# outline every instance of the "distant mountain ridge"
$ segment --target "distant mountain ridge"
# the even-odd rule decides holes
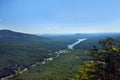
[[[11,31],[12,30],[0,30],[0,38],[9,37],[24,37],[31,36],[35,36],[37,35],[23,33]]]
[[[46,44],[46,41],[50,39],[45,37],[39,36],[37,36],[33,34],[28,34],[24,33],[16,32],[9,30],[0,30],[0,80],[1,80],[1,78],[14,74],[15,74],[16,70],[18,70],[20,67],[20,70],[26,69],[24,68],[29,67],[33,64],[38,61],[42,61],[45,58],[50,56],[48,51],[49,51],[47,47],[48,47],[52,48],[49,46],[51,46],[50,44]]]
[[[44,40],[47,38],[40,36],[36,36],[38,35],[24,33],[16,32],[9,30],[0,30],[0,43],[6,43],[10,42],[8,43],[14,42],[18,43],[17,42],[19,43],[20,41],[21,43],[24,42],[36,42],[37,41]]]

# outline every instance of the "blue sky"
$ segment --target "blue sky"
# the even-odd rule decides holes
[[[68,33],[86,33],[113,32],[120,32],[120,0],[0,0],[0,29],[8,29],[21,32],[30,33],[34,33],[47,34],[45,33],[52,34],[58,34],[63,33],[61,34]]]

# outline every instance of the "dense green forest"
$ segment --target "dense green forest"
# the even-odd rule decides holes
[[[79,69],[80,65],[82,65],[83,62],[91,59],[88,55],[88,54],[83,51],[82,51],[76,50],[78,51],[73,51],[69,53],[63,54],[62,54],[57,58],[52,61],[50,61],[43,65],[39,65],[30,69],[26,72],[20,75],[18,75],[14,77],[11,79],[9,80],[20,80],[18,79],[23,80],[68,80],[72,78],[73,76],[74,78],[74,75],[78,73],[77,70]]]
[[[90,55],[92,59],[88,61],[85,61],[83,64],[78,70],[79,73],[77,74],[76,75],[73,79],[72,77],[72,80],[119,80],[120,78],[119,79],[120,75],[120,47],[117,45],[115,45],[120,43],[116,43],[114,39],[109,37],[109,38],[102,40],[98,42],[100,46],[99,47],[94,45],[92,46],[91,47],[89,50]]]
[[[115,46],[114,49],[116,50],[117,48],[118,52],[114,52],[114,51],[111,53],[118,53],[117,57],[118,56],[119,56],[120,34],[118,33],[111,33],[107,34],[103,33],[99,34],[81,34],[61,35],[37,35],[14,32],[9,30],[1,30],[0,33],[0,78],[3,78],[10,75],[15,75],[11,78],[8,79],[13,80],[96,80],[98,79],[99,76],[95,74],[94,73],[94,66],[95,68],[98,66],[93,63],[92,63],[96,58],[99,59],[99,56],[97,57],[91,54],[93,53],[97,53],[93,50],[95,50],[95,47],[98,51],[104,50],[104,45],[99,43],[100,40],[102,43],[102,40],[106,41],[104,44],[108,43],[107,42],[106,39],[109,39],[110,36],[113,41]],[[67,46],[69,44],[71,44],[75,42],[79,39],[83,39],[81,38],[86,38],[88,39],[84,41],[79,43],[80,44],[75,45],[73,50],[69,50]],[[88,72],[83,71],[86,66],[91,69],[90,71],[88,68]],[[56,56],[58,51],[63,51],[57,58]],[[120,65],[118,60],[117,64],[118,68],[118,70]],[[103,76],[103,73],[105,73],[105,71],[103,71],[102,76],[103,77],[105,78],[105,76]],[[92,75],[92,77],[86,76],[88,75]],[[112,59],[115,60],[116,58],[113,57]],[[107,80],[102,78],[102,79],[99,80]],[[118,80],[116,79],[110,79],[113,80]],[[47,59],[51,59],[52,60],[47,60]],[[100,45],[102,45],[102,49],[101,47]],[[117,60],[120,58],[117,58],[116,62]],[[97,79],[96,78],[95,76],[97,76]],[[91,46],[94,45],[96,46]],[[81,76],[82,74],[82,78]]]
[[[25,68],[27,68],[33,64],[34,64],[38,61],[40,62],[44,60],[44,58],[50,58],[48,57],[56,56],[55,52],[63,49],[67,49],[67,47],[66,45],[74,42],[78,40],[74,39],[73,39],[69,36],[68,35],[66,39],[65,37],[67,36],[62,36],[58,37],[54,36],[47,37],[39,36],[28,34],[15,32],[8,30],[1,30],[0,33],[0,78],[7,76],[11,74],[15,74],[15,71],[19,69],[22,70]]]

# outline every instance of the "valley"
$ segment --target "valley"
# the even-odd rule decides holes
[[[4,77],[4,78],[1,78],[1,80],[5,80],[11,78],[20,74],[24,74],[27,70],[36,67],[36,66],[40,66],[45,64],[47,63],[54,60],[55,59],[58,58],[59,56],[63,54],[66,54],[66,53],[71,53],[72,51],[71,50],[73,50],[73,48],[76,44],[79,44],[81,42],[87,39],[86,38],[80,39],[77,42],[75,42],[72,44],[70,46],[72,46],[72,47],[69,47],[69,45],[68,45],[68,49],[65,50],[59,50],[59,51],[53,53],[57,55],[55,57],[48,57],[48,58],[44,58],[43,61],[40,61],[40,62],[36,62],[28,67],[24,68],[23,70],[20,70],[19,68],[21,67],[18,67],[18,70],[15,71],[15,74],[9,75],[10,76]],[[69,50],[70,49],[70,50]]]
[[[120,41],[119,34],[88,34],[84,35],[80,34],[67,35],[51,36],[38,36],[29,34],[19,33],[11,31],[0,31],[0,36],[2,36],[0,40],[0,76],[1,80],[72,80],[78,72],[79,69],[85,61],[91,61],[92,59],[91,55],[90,57],[89,49],[92,45],[96,45],[98,48],[99,46],[95,44],[99,43],[97,42],[104,39],[108,36],[109,36],[115,39],[115,41],[119,43]],[[4,38],[4,35],[8,35],[6,36]]]

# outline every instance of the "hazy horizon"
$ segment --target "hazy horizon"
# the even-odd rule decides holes
[[[95,35],[100,34],[120,34],[120,32],[102,32],[94,33],[96,32],[86,33],[32,33],[26,32],[18,31],[7,29],[0,29],[1,30],[6,30],[15,32],[28,34],[41,35],[71,35],[84,34],[97,34]]]
[[[70,0],[27,0],[0,0],[0,30],[3,29],[8,29],[14,31],[26,33],[35,34],[66,34],[85,33],[116,33],[120,32],[120,4],[119,6],[120,2],[119,0],[112,1],[114,0],[74,0],[76,1]]]

